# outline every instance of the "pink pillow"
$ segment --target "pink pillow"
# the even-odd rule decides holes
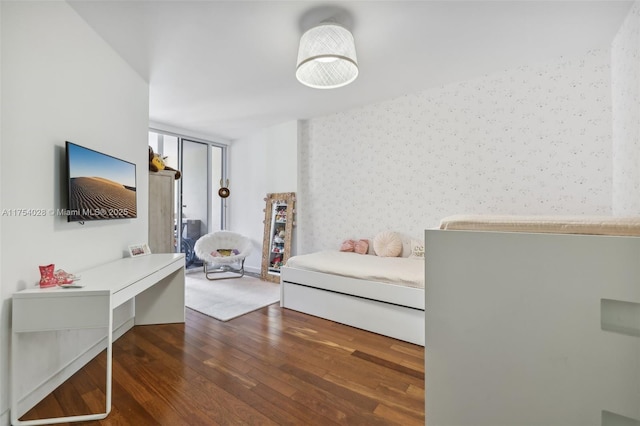
[[[343,252],[353,252],[356,243],[352,240],[346,240],[341,244],[340,251]]]
[[[359,241],[355,242],[354,251],[359,254],[367,254],[368,252],[369,243],[368,240],[364,239],[360,239]]]

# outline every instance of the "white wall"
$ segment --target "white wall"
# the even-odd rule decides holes
[[[247,271],[259,273],[261,269],[262,247],[264,227],[265,208],[266,204],[264,200],[267,193],[296,192],[298,161],[297,153],[298,133],[298,122],[292,121],[265,129],[247,137],[233,141],[229,148],[229,174],[231,195],[227,200],[228,229],[250,237],[253,243],[254,250],[244,263]],[[294,229],[294,239],[296,234]]]
[[[6,391],[6,386],[3,384],[8,382],[8,365],[5,360],[8,355],[5,352],[5,350],[0,349],[0,425],[4,425],[9,423],[9,417],[4,404]],[[5,302],[1,281],[0,283],[0,347],[6,347],[8,329],[4,326],[7,320],[7,316],[3,307]],[[3,99],[2,94],[2,43],[3,39],[2,34],[2,7],[0,3],[0,100]],[[2,164],[2,131],[0,130],[0,164]],[[0,278],[2,275],[2,246],[0,243]],[[2,222],[0,219],[0,242],[4,239],[2,231]],[[2,197],[0,195],[0,212],[4,209],[4,203]],[[0,104],[0,129],[3,128],[2,121],[2,109]],[[0,188],[2,188],[2,175],[0,172]]]
[[[580,56],[534,67],[523,67],[366,106],[346,112],[308,120],[302,124],[299,167],[299,253],[335,248],[346,238],[367,238],[389,228],[420,239],[425,228],[437,226],[443,216],[464,213],[545,214],[611,214],[611,112],[609,51],[592,51]]]
[[[613,176],[613,214],[618,215],[640,215],[640,209],[640,32],[640,2],[635,2],[612,43],[611,68],[612,68],[613,152],[614,171]]]
[[[10,298],[14,292],[36,285],[39,279],[38,265],[51,263],[70,272],[75,272],[122,257],[129,244],[147,241],[148,189],[147,163],[148,85],[64,2],[2,2],[2,88],[1,111],[3,116],[0,177],[2,209],[54,209],[63,207],[65,171],[64,142],[68,140],[137,163],[137,219],[109,221],[80,225],[49,213],[42,217],[1,215],[0,225],[2,230],[0,267],[1,311],[0,378],[0,408],[4,424],[9,403],[8,386],[8,366]],[[25,407],[37,401],[39,393],[50,393],[51,381],[39,387],[104,336],[104,330],[75,332],[39,333],[21,338],[20,398],[27,396]],[[124,323],[133,313],[130,303],[118,312],[117,323]]]

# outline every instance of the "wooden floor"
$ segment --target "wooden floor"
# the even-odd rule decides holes
[[[288,425],[377,425],[381,424],[424,425],[424,348],[282,308],[276,304],[224,323],[188,309],[186,324],[177,324],[135,327],[114,343],[113,386],[113,409],[107,419],[83,424],[104,425]],[[105,355],[104,351],[23,417],[30,418],[99,412],[104,409]]]

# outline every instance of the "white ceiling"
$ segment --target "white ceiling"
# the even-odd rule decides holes
[[[574,56],[591,49],[608,48],[631,5],[632,1],[426,1],[342,1],[329,3],[349,13],[361,74],[352,85],[332,90],[316,90],[302,85],[294,78],[298,43],[303,28],[321,16],[326,3],[311,1],[79,1],[68,2],[150,85],[150,121],[228,140],[237,139],[263,128],[286,121],[324,115],[513,67],[553,60],[560,56]]]

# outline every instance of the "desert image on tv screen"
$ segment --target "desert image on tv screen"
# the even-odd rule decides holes
[[[67,148],[69,175],[69,221],[77,221],[126,218],[133,218],[137,217],[136,206],[136,175],[135,164],[131,163],[74,144],[68,143]]]

